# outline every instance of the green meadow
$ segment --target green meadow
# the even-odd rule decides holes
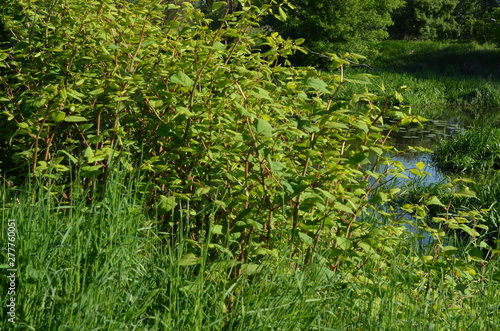
[[[128,173],[122,170],[111,178],[101,199],[89,203],[82,194],[69,205],[61,206],[50,190],[24,186],[14,190],[3,187],[1,193],[2,219],[14,218],[18,225],[16,250],[18,274],[16,314],[20,317],[17,329],[77,330],[107,330],[126,329],[149,330],[294,330],[438,329],[469,330],[494,329],[500,322],[500,265],[495,261],[479,263],[479,269],[473,270],[452,251],[442,260],[433,264],[433,247],[422,248],[416,237],[406,236],[396,248],[376,259],[353,255],[354,263],[335,272],[322,263],[304,264],[285,243],[278,244],[271,252],[244,266],[239,274],[233,273],[239,264],[220,256],[210,256],[208,248],[200,248],[199,255],[195,256],[188,229],[174,241],[167,240],[169,234],[159,231],[159,218],[147,211],[147,200],[134,183],[140,181],[141,173]],[[8,321],[3,319],[2,328],[9,329]]]

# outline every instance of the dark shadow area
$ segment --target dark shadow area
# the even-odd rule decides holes
[[[500,50],[495,48],[487,49],[473,49],[474,46],[470,44],[453,44],[449,45],[432,42],[411,42],[387,41],[382,44],[382,56],[375,60],[374,65],[377,69],[392,72],[403,72],[424,78],[430,76],[440,75],[445,76],[457,76],[495,80],[500,80]]]

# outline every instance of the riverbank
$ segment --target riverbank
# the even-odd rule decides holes
[[[370,67],[348,68],[348,70],[374,75],[373,82],[387,91],[392,91],[404,85],[409,88],[401,93],[406,103],[410,104],[413,112],[429,119],[435,119],[460,118],[467,122],[466,126],[479,124],[487,118],[489,124],[500,125],[500,66],[498,62],[500,55],[500,50],[491,45],[481,45],[474,43],[452,43],[428,41],[384,41],[379,44],[380,54],[377,58],[368,60]],[[355,91],[349,90],[347,95]]]

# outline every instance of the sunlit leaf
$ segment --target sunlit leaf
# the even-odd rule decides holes
[[[270,123],[260,118],[256,120],[256,134],[263,137],[272,137],[273,135],[273,128]]]
[[[326,83],[322,80],[320,78],[314,77],[315,78],[311,78],[307,81],[307,85],[311,87],[317,91],[322,92],[326,94],[331,94],[331,92],[328,88],[328,84]]]
[[[69,122],[84,122],[88,120],[86,118],[81,116],[72,115],[70,116],[66,116],[64,119],[64,121]]]
[[[194,82],[189,76],[184,73],[180,71],[175,74],[171,76],[170,77],[170,81],[173,83],[181,85],[187,87],[192,87],[194,83]]]

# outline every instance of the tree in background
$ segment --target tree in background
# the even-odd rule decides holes
[[[387,27],[393,24],[391,13],[403,4],[403,0],[290,0],[293,9],[289,11],[286,19],[272,18],[266,22],[271,28],[281,33],[284,37],[296,39],[302,38],[306,40],[304,46],[316,53],[329,53],[356,52],[366,55],[373,53],[373,43],[388,37]],[[314,64],[319,62],[320,58],[314,53],[306,55],[298,55],[295,60],[302,64]]]
[[[469,39],[475,40],[482,43],[488,42],[500,44],[500,5],[498,1],[494,0],[485,0],[481,1],[477,1],[477,6],[475,11],[465,20],[463,20],[463,33],[462,37]]]
[[[448,39],[459,35],[459,27],[454,14],[456,8],[460,1],[458,0],[408,0],[403,8],[395,12],[393,16],[395,24],[392,30],[394,36],[399,38],[404,37],[412,37],[428,39]]]
[[[499,3],[495,0],[407,0],[404,6],[394,11],[393,16],[394,24],[389,30],[392,38],[440,39],[449,39],[460,38],[481,40],[484,41],[487,31],[491,26],[492,21],[487,19],[488,15]]]

